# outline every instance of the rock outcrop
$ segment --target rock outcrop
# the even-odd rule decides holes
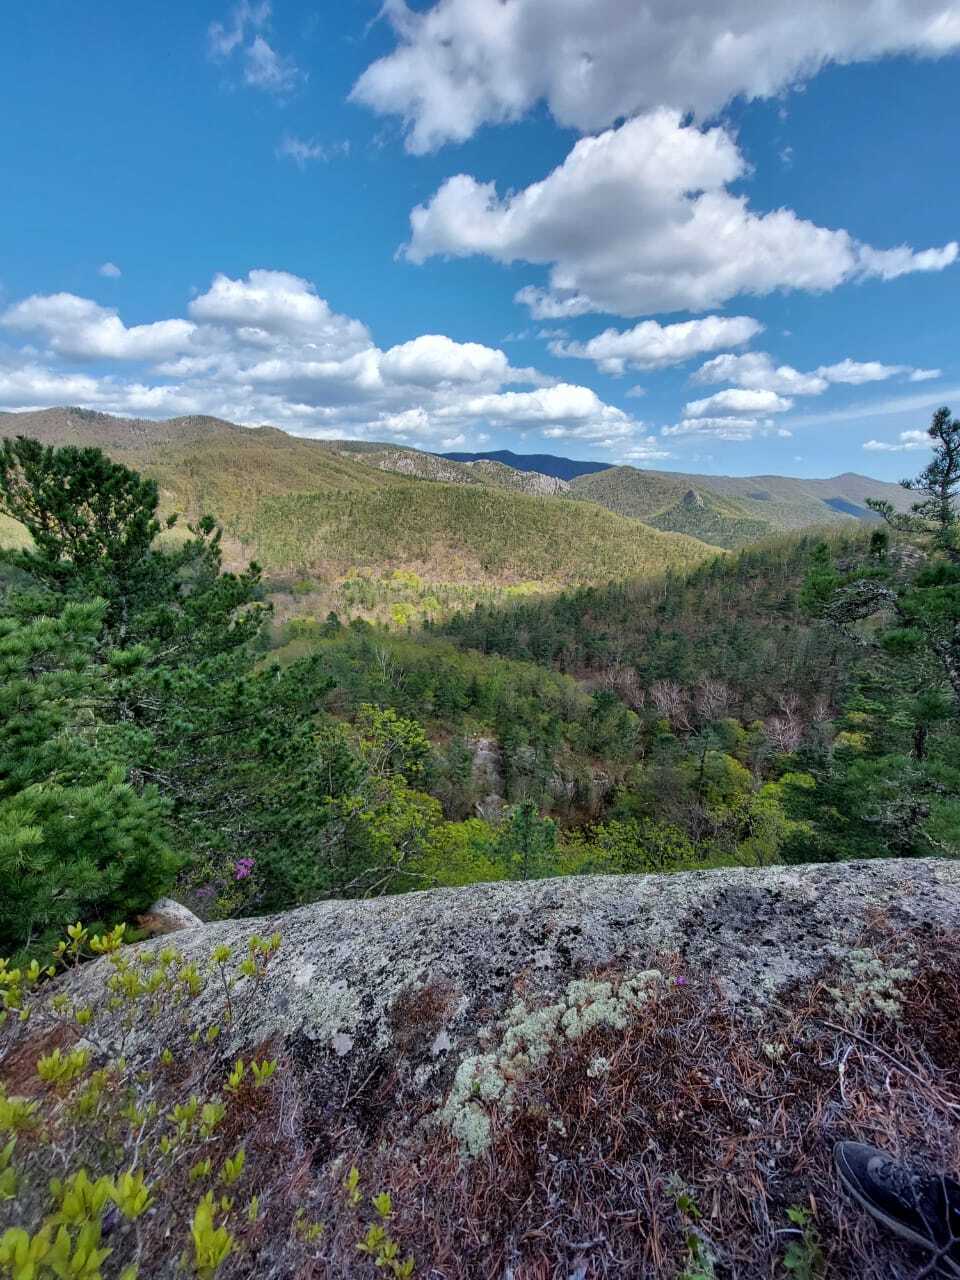
[[[625,973],[650,969],[669,955],[718,984],[732,1004],[764,1007],[793,985],[806,982],[855,947],[870,918],[883,911],[896,929],[960,926],[960,862],[879,860],[823,866],[728,870],[640,876],[590,876],[527,882],[504,882],[361,901],[322,902],[266,919],[224,921],[181,933],[176,940],[178,949],[201,966],[219,944],[242,951],[251,935],[280,932],[283,948],[247,1021],[230,1031],[230,1051],[267,1039],[301,1037],[324,1049],[364,1056],[391,1053],[396,1041],[394,1010],[398,1000],[429,984],[442,984],[452,995],[439,1027],[451,1041],[442,1055],[453,1060],[473,1051],[483,1027],[494,1027],[522,985],[525,1001],[550,1000],[572,980],[613,967]],[[91,998],[108,971],[103,961],[85,968],[77,979]]]
[[[106,1015],[89,1034],[98,1054],[121,1054],[137,1079],[149,1079],[163,1045],[179,1090],[208,1090],[239,1057],[269,1056],[282,1064],[282,1091],[268,1122],[289,1154],[261,1159],[299,1162],[293,1201],[325,1226],[308,1250],[302,1233],[258,1243],[247,1275],[374,1275],[356,1253],[357,1211],[342,1201],[344,1172],[355,1162],[371,1190],[392,1191],[390,1230],[424,1274],[445,1277],[637,1277],[690,1273],[744,1276],[780,1274],[793,1205],[815,1206],[810,1247],[824,1250],[830,1276],[882,1279],[917,1263],[850,1209],[834,1182],[829,1153],[838,1137],[882,1138],[892,1150],[959,1173],[960,863],[931,859],[488,884],[366,901],[325,901],[267,919],[218,922],[127,948],[124,963],[149,976],[172,943],[180,957],[162,963],[196,975],[191,1001],[153,999],[149,1018]],[[105,957],[57,981],[61,1004],[109,1010],[115,965]],[[40,1010],[23,1032],[15,1029],[6,1062],[22,1063],[45,1033]],[[257,979],[243,974],[243,956],[259,956],[257,939],[276,933],[281,943]]]
[[[197,915],[188,908],[173,899],[165,897],[157,900],[143,913],[137,917],[137,925],[149,936],[161,936],[201,926],[203,922]]]

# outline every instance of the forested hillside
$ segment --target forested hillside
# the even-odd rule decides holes
[[[571,484],[571,496],[587,498],[621,514],[636,517],[660,529],[690,534],[721,547],[741,547],[777,532],[831,524],[849,526],[858,520],[876,524],[878,516],[866,505],[869,497],[884,499],[900,512],[909,510],[909,498],[900,487],[849,473],[823,480],[772,476],[736,477],[659,472],[628,467],[617,467],[578,477]]]
[[[28,439],[6,442],[0,457],[0,508],[29,532],[30,545],[0,557],[0,877],[9,889],[0,906],[0,950],[34,954],[72,920],[108,925],[131,919],[159,893],[173,889],[207,916],[279,909],[323,897],[366,896],[438,884],[558,875],[960,852],[958,741],[960,576],[956,500],[960,479],[960,426],[943,410],[931,428],[936,460],[916,481],[912,514],[875,504],[885,526],[820,536],[788,536],[687,568],[493,606],[482,603],[418,632],[396,617],[390,629],[335,614],[276,618],[259,567],[224,572],[219,527],[209,515],[184,528],[162,519],[158,484],[91,448],[50,448]],[[440,500],[476,492],[485,503],[504,498],[496,490],[410,481]],[[559,509],[582,516],[597,508],[563,501]]]
[[[869,534],[854,530],[849,534],[781,536],[730,557],[716,557],[688,573],[668,574],[649,583],[639,580],[616,582],[501,606],[479,605],[431,628],[467,648],[545,664],[590,682],[619,689],[628,702],[664,680],[691,691],[703,680],[724,682],[728,707],[745,720],[772,712],[781,693],[788,691],[812,705],[820,698],[834,706],[851,671],[840,655],[850,655],[850,641],[809,614],[803,603],[804,582],[814,558],[825,545],[838,563],[852,568],[869,555]]]
[[[51,410],[28,414],[0,415],[0,430],[27,435],[45,444],[96,446],[158,482],[161,514],[181,512],[189,519],[214,511],[223,527],[225,561],[235,567],[257,558],[268,577],[293,569],[312,575],[318,588],[326,588],[360,568],[411,569],[434,582],[491,587],[534,580],[554,585],[632,575],[695,564],[709,552],[693,539],[664,534],[587,502],[576,505],[484,483],[450,483],[414,478],[358,461],[326,443],[297,438],[272,428],[246,429],[212,418],[173,419],[167,422],[130,421],[78,410]]]

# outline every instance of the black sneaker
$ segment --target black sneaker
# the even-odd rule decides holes
[[[936,1256],[942,1275],[960,1277],[960,1184],[948,1177],[926,1173],[913,1166],[895,1161],[883,1151],[862,1143],[843,1140],[834,1147],[834,1160],[840,1179],[849,1193],[866,1211],[896,1234]]]

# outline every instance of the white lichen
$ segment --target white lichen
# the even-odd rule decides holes
[[[548,1057],[561,1040],[575,1041],[597,1027],[623,1031],[638,1008],[650,998],[650,990],[663,979],[659,970],[647,970],[615,983],[610,981],[576,980],[569,983],[557,1002],[532,1010],[519,1001],[504,1015],[499,1047],[494,1051],[469,1056],[460,1063],[449,1095],[439,1118],[459,1140],[462,1150],[473,1157],[489,1148],[492,1136],[490,1113],[495,1107],[507,1113],[512,1105],[517,1085]],[[596,1058],[594,1064],[607,1060]]]
[[[881,958],[868,948],[850,951],[845,958],[836,987],[827,989],[838,1014],[843,1018],[853,1018],[879,1014],[898,1021],[902,1013],[902,996],[901,985],[912,977],[917,967],[911,957],[901,957],[896,964]]]

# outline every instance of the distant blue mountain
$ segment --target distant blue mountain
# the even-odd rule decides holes
[[[482,460],[496,461],[523,472],[536,472],[569,481],[579,476],[610,469],[612,464],[592,461],[582,461],[546,454],[520,455],[507,450],[484,452],[452,452],[439,455],[449,460],[460,462],[472,462]]]

